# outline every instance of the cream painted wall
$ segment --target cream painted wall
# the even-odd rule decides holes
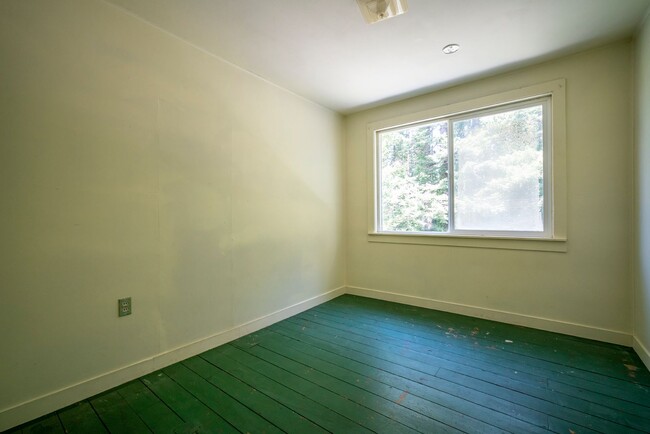
[[[636,90],[637,94],[636,119],[636,209],[636,226],[637,234],[636,253],[638,258],[635,291],[635,317],[634,331],[636,348],[650,370],[650,18],[646,17],[645,23],[636,39]],[[637,348],[640,344],[643,348]]]
[[[532,317],[614,332],[624,338],[631,335],[632,259],[632,228],[630,224],[633,204],[632,147],[633,104],[632,65],[633,47],[630,42],[622,42],[601,48],[415,98],[354,114],[346,118],[347,139],[348,267],[347,286],[369,289],[517,314],[522,317]],[[366,181],[366,124],[402,115],[548,81],[566,78],[568,211],[568,252],[561,253],[378,243],[367,241],[367,192],[370,187]]]
[[[344,285],[344,175],[343,122],[340,116],[213,57],[101,0],[8,0],[0,2],[0,305],[4,309],[0,319],[0,411],[32,399],[201,339]],[[134,315],[121,319],[117,318],[117,298],[133,296]]]

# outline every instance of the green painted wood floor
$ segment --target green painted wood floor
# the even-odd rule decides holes
[[[495,433],[499,432],[614,433],[650,432],[650,374],[630,348],[414,307],[345,295],[287,320],[64,409],[18,428],[13,432],[32,433],[222,433],[311,433],[330,432],[353,433]]]

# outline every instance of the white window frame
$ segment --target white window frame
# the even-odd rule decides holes
[[[566,197],[566,165],[565,80],[561,79],[549,82],[419,112],[367,124],[368,175],[368,240],[372,242],[443,245],[453,246],[563,252],[567,250]],[[454,121],[501,111],[526,107],[543,100],[545,121],[544,128],[544,232],[498,231],[465,231],[456,229],[452,232],[396,232],[380,231],[380,169],[378,133],[443,120]],[[449,181],[450,193],[454,186],[453,164],[450,160]],[[449,213],[450,222],[453,218],[453,194],[450,194]],[[449,145],[449,153],[453,156],[453,137]]]

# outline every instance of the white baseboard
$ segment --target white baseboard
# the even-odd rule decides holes
[[[347,287],[347,293],[360,296],[394,302],[469,316],[491,320],[548,331],[627,346],[632,346],[632,336],[628,333],[555,320],[468,305],[449,302],[414,296],[370,289],[357,287]]]
[[[633,339],[633,348],[648,369],[650,370],[650,351],[640,342],[636,336]]]
[[[118,369],[47,394],[0,411],[0,431],[6,430],[100,393],[185,359],[189,358],[290,317],[337,297],[345,293],[345,286],[330,291],[295,304],[200,340],[178,347]]]
[[[0,432],[57,410],[132,380],[246,335],[302,312],[346,293],[366,297],[508,323],[633,347],[645,364],[650,370],[650,351],[628,333],[526,315],[402,294],[357,287],[340,287],[269,314],[200,340],[184,345],[135,363],[67,387],[0,411]]]

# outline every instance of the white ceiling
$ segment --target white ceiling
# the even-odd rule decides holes
[[[408,0],[409,11],[401,16],[371,25],[365,23],[355,0],[108,0],[159,27],[225,60],[322,105],[345,114],[383,102],[427,92],[481,76],[535,62],[566,53],[599,45],[632,35],[650,7],[650,0]],[[443,55],[441,48],[451,42],[461,44],[460,51],[452,55]]]

